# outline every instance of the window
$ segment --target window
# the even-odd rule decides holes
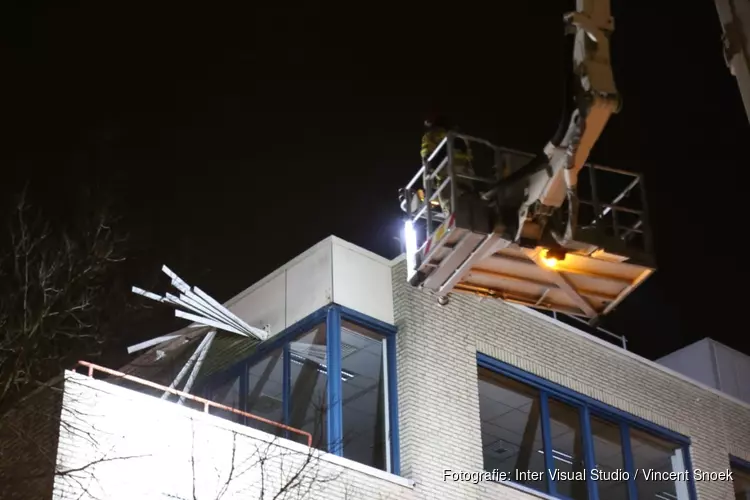
[[[693,478],[684,470],[690,470],[687,438],[644,421],[479,353],[478,382],[484,466],[495,477],[566,500],[695,500]],[[643,471],[649,471],[649,477],[643,477]]]
[[[282,399],[283,391],[282,384],[283,360],[282,362],[282,349],[278,349],[242,368],[247,372],[246,380],[239,374],[231,377],[226,381],[213,388],[209,398],[221,404],[251,413],[265,419],[277,422],[283,422]],[[280,428],[258,420],[247,418],[239,414],[224,410],[211,408],[209,413],[276,435],[281,435]],[[243,389],[247,394],[242,395]]]
[[[515,471],[527,471],[544,474],[544,462],[543,455],[536,452],[543,451],[539,391],[499,375],[485,368],[480,367],[479,372],[481,429],[485,469],[490,471],[495,470],[511,474]],[[540,491],[546,492],[546,481],[531,473],[515,479],[520,483]]]
[[[550,397],[548,404],[550,425],[549,423],[552,461],[552,467],[563,474],[568,479],[556,481],[556,490],[558,494],[576,500],[588,500],[585,479],[580,479],[581,475],[585,476],[585,461],[583,453],[583,444],[580,415],[578,409]]]
[[[620,425],[592,415],[590,420],[596,467],[602,472],[596,482],[599,499],[628,500],[628,484],[619,472],[625,470],[624,455],[622,443],[622,431]]]
[[[648,476],[644,473],[640,474],[636,480],[637,489],[639,498],[673,499],[689,499],[688,493],[687,478],[681,477],[676,480],[670,478],[670,472],[686,470],[682,446],[636,429],[630,429],[630,442],[635,470],[650,472]]]
[[[750,464],[734,458],[731,461],[731,469],[733,478],[734,496],[735,500],[750,500]]]
[[[311,331],[304,334],[288,345],[290,365],[290,384],[289,413],[288,424],[292,427],[303,430],[313,435],[313,447],[327,449],[328,438],[327,433],[327,420],[326,416],[328,377],[327,364],[326,324],[321,324]],[[291,439],[299,440],[299,436],[290,436]]]
[[[341,332],[342,366],[343,455],[347,458],[384,470],[386,469],[387,424],[386,403],[384,338],[373,333],[350,322],[344,322]]]
[[[321,310],[261,345],[253,356],[208,383],[210,397],[220,403],[237,408],[271,421],[282,423],[312,434],[312,446],[373,467],[398,474],[398,432],[395,369],[395,328],[339,306],[334,306]],[[279,427],[225,411],[212,409],[212,413],[275,435],[306,443],[308,438]],[[238,375],[231,377],[226,374],[235,370]]]
[[[241,408],[240,397],[240,391],[241,377],[238,375],[232,377],[228,380],[213,388],[208,397],[214,401],[223,405],[239,409]],[[242,416],[225,410],[213,408],[209,408],[209,413],[221,416],[226,419],[241,423]]]
[[[268,420],[279,422],[283,422],[283,361],[281,349],[277,349],[273,352],[247,367],[247,380],[246,397],[243,410]],[[245,425],[276,435],[281,435],[280,428],[257,420],[240,417]]]

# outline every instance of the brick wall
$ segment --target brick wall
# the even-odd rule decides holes
[[[442,472],[446,468],[468,471],[482,471],[476,352],[480,352],[667,428],[690,436],[693,467],[709,471],[723,471],[729,467],[729,453],[745,459],[750,458],[750,407],[716,394],[657,367],[645,360],[583,334],[579,334],[539,314],[496,301],[461,295],[454,296],[445,308],[437,304],[435,297],[406,285],[404,261],[393,269],[395,310],[398,329],[398,363],[402,472],[416,482],[416,491],[430,493],[426,498],[511,499],[533,498],[502,485],[491,483],[445,483]],[[702,482],[697,484],[699,500],[723,500],[733,498],[731,482]]]
[[[415,484],[334,456],[317,458],[307,480],[314,490],[307,495],[298,487],[285,498],[386,500],[483,499],[528,500],[539,497],[501,484],[445,481],[444,469],[474,473],[483,470],[476,358],[478,351],[690,437],[693,467],[720,472],[729,466],[729,453],[750,461],[750,407],[700,387],[645,360],[535,313],[499,302],[456,295],[445,308],[438,305],[434,297],[406,285],[403,261],[393,268],[394,304],[397,327],[399,406],[402,475]],[[267,434],[103,382],[69,373],[66,380],[63,420],[71,426],[61,426],[57,468],[80,472],[56,476],[55,498],[178,498],[216,500],[227,477],[232,476],[231,487],[221,498],[259,499],[260,475],[258,467],[248,467],[262,445],[275,458],[266,462],[264,479],[276,479],[300,469],[305,449],[286,441],[267,442]],[[699,500],[733,499],[731,483],[706,482],[697,484]]]
[[[0,420],[0,500],[46,500],[51,499],[58,439],[58,431],[60,427],[60,408],[62,396],[61,384],[51,387],[45,387],[18,405]]]

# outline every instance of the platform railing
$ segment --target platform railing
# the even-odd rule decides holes
[[[453,132],[448,132],[428,158],[426,163],[431,166],[436,158],[443,153],[447,153],[436,168],[428,170],[426,165],[422,165],[406,186],[404,191],[407,219],[412,226],[424,217],[426,230],[422,243],[430,239],[438,227],[432,227],[435,219],[432,208],[434,202],[446,188],[450,190],[451,207],[456,207],[456,198],[455,179],[460,178],[483,184],[492,185],[496,180],[471,175],[457,174],[453,171],[454,147],[454,142],[456,138],[464,139],[471,151],[471,143],[478,144],[491,148],[495,154],[494,160],[496,168],[501,165],[503,154],[510,153],[519,153],[508,149],[498,147],[483,139]],[[420,181],[424,196],[424,200],[412,210],[413,197]],[[433,185],[438,176],[445,171],[445,179],[433,190]],[[421,243],[417,243],[417,248],[421,248]]]
[[[497,146],[486,140],[449,131],[429,157],[427,163],[431,164],[441,155],[445,155],[438,166],[429,172],[424,164],[411,179],[404,190],[406,218],[408,224],[414,228],[421,219],[425,219],[425,230],[412,247],[416,252],[428,241],[441,226],[434,221],[442,222],[444,218],[433,213],[433,203],[446,188],[450,190],[451,206],[456,208],[456,190],[454,186],[456,177],[473,181],[478,184],[492,185],[513,170],[513,165],[520,166],[533,159],[534,155],[509,148]],[[616,238],[631,246],[633,237],[639,234],[642,238],[642,248],[649,256],[653,250],[643,178],[641,174],[587,162],[584,167],[589,175],[579,174],[579,190],[584,178],[590,183],[590,197],[579,193],[578,202],[593,208],[593,217],[584,219],[583,213],[579,214],[577,226],[595,226],[603,229],[608,226]],[[464,139],[469,147],[480,145],[491,150],[495,179],[489,179],[477,176],[455,174],[453,170],[453,143],[456,138]],[[597,183],[597,172],[605,172],[616,176],[623,180],[629,178],[627,186],[611,199],[601,199]],[[640,191],[639,208],[626,207],[622,202],[625,198],[636,190]],[[412,204],[420,183],[425,198],[413,208]],[[447,170],[445,178],[437,188],[433,188],[436,177]],[[637,219],[625,225],[623,220],[628,217]]]
[[[308,432],[246,412],[181,391],[130,375],[85,361],[79,361],[78,365],[88,368],[87,376],[93,378],[94,371],[105,373],[116,377],[119,379],[130,381],[145,386],[170,393],[196,402],[202,404],[204,413],[209,413],[209,408],[214,408],[237,414],[287,431],[295,433],[307,438],[308,447],[312,447],[312,435]]]
[[[612,339],[616,339],[623,349],[627,351],[627,340],[626,336],[617,334],[606,329],[600,326],[591,326],[588,321],[586,321],[576,316],[556,311],[552,311],[547,314],[559,322],[567,323],[567,321],[563,321],[563,319],[567,320],[571,320],[580,324],[604,336]]]
[[[613,236],[627,243],[638,233],[643,237],[643,250],[651,255],[653,249],[648,214],[648,209],[643,174],[613,168],[595,164],[586,164],[591,194],[591,200],[580,199],[580,203],[592,206],[594,211],[594,220],[586,222],[594,226],[603,225],[605,218],[610,217]],[[597,172],[604,172],[617,175],[621,177],[630,179],[625,187],[620,190],[610,201],[604,202],[600,198],[598,190]],[[623,200],[638,190],[640,208],[624,207]],[[620,219],[623,214],[630,214],[636,220],[624,225]]]

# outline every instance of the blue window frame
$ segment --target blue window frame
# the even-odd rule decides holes
[[[663,428],[610,406],[478,352],[480,411],[482,433],[484,468],[495,478],[557,498],[571,500],[697,500],[694,481],[691,464],[689,450],[690,440],[685,436]],[[672,472],[680,472],[676,481],[664,476]],[[661,475],[663,480],[655,480],[654,475]],[[644,471],[651,471],[649,478],[644,476]]]
[[[396,360],[396,327],[340,305],[332,304],[315,312],[259,345],[252,355],[206,381],[204,393],[208,397],[274,421],[278,421],[311,433],[316,447],[395,474],[400,473]],[[226,418],[295,440],[294,434],[228,413]]]

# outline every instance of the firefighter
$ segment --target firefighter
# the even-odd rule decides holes
[[[447,148],[443,147],[430,161],[427,160],[447,134],[447,125],[441,117],[430,117],[424,121],[425,129],[421,146],[421,157],[428,173],[438,168],[447,154]],[[454,142],[452,167],[454,174],[465,175],[474,175],[471,163],[471,154],[466,141],[457,137]],[[454,185],[449,184],[437,195],[444,215],[448,217],[452,210],[451,203],[451,188],[456,189],[456,199],[466,192],[472,192],[474,187],[472,181],[468,179],[455,178]],[[438,174],[433,189],[437,189],[448,176],[447,164]]]

